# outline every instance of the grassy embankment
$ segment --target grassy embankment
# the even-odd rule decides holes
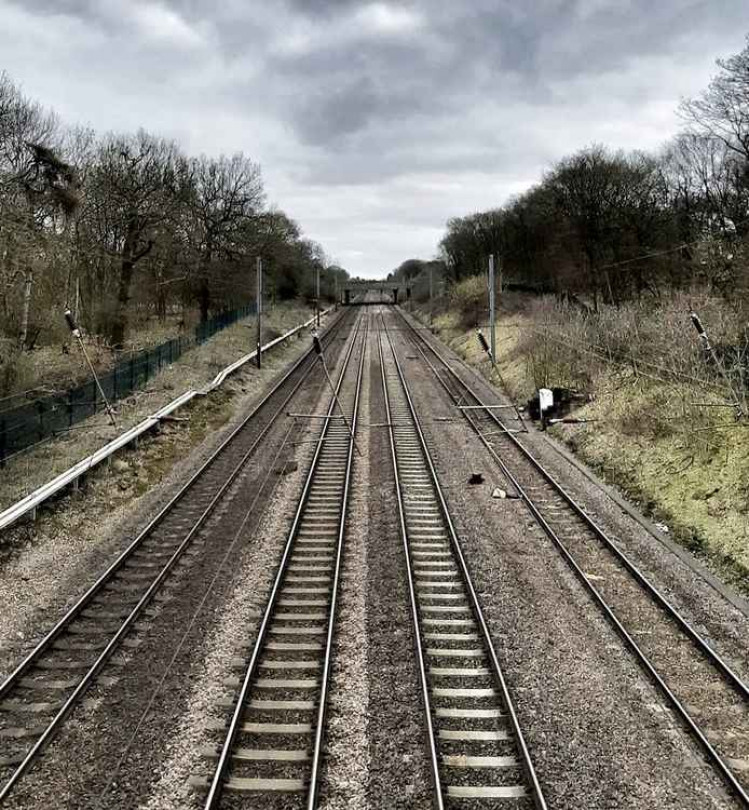
[[[91,373],[83,361],[78,346],[69,333],[60,313],[46,343],[37,342],[32,350],[6,355],[8,346],[0,342],[0,393],[5,398],[27,391],[32,398],[54,391],[62,391],[88,379]],[[84,331],[83,340],[89,358],[99,374],[106,374],[117,361],[159,345],[179,336],[191,338],[199,320],[197,311],[188,310],[180,314],[169,314],[163,320],[150,313],[136,315],[122,352],[115,352],[104,338]],[[279,312],[287,311],[290,307],[281,305]]]
[[[165,367],[140,390],[116,403],[117,427],[111,425],[103,411],[73,427],[70,431],[11,460],[0,474],[0,509],[7,507],[159,409],[188,389],[199,390],[211,381],[220,370],[255,348],[255,320],[252,316],[222,330],[203,344],[187,352],[173,364]],[[132,470],[119,470],[134,479],[132,483],[136,495],[142,494],[166,472],[175,461],[201,442],[208,432],[218,428],[231,418],[240,395],[259,391],[282,365],[298,355],[302,348],[297,341],[275,348],[259,373],[253,365],[231,378],[209,397],[193,400],[190,406],[176,413],[177,423],[162,431],[175,439],[171,441],[165,437],[141,450],[139,459]],[[265,316],[263,339],[265,343],[310,318],[313,311],[301,305],[282,305]],[[73,361],[82,368],[83,360],[76,354]],[[130,496],[129,487],[124,487],[123,496]]]
[[[746,418],[736,422],[726,384],[706,364],[688,315],[691,307],[699,311],[715,343],[737,345],[746,340],[742,315],[724,302],[702,295],[676,294],[655,304],[632,304],[593,315],[550,298],[505,295],[498,317],[497,342],[499,380],[493,379],[520,405],[541,385],[569,387],[591,398],[573,413],[587,423],[554,426],[550,431],[604,478],[637,502],[646,514],[666,524],[680,543],[709,560],[722,576],[749,592],[749,425]],[[433,328],[440,338],[489,378],[492,369],[476,338],[476,326],[487,322],[483,279],[474,279],[457,286],[451,297],[434,313]],[[429,319],[423,310],[418,317]]]

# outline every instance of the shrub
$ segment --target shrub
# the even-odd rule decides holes
[[[32,387],[34,383],[34,376],[33,365],[28,354],[20,351],[16,342],[8,340],[0,340],[0,396],[7,396],[13,392],[25,390]]]
[[[471,328],[480,325],[485,318],[488,307],[488,292],[486,278],[482,275],[477,275],[468,278],[454,285],[450,291],[450,304],[460,313],[461,321],[463,328]]]

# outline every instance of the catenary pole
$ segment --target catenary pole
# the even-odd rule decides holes
[[[256,299],[257,333],[256,340],[256,363],[259,370],[261,367],[261,354],[262,322],[262,308],[263,304],[262,297],[262,258],[258,256],[256,260],[256,284],[257,282]]]
[[[316,301],[315,305],[316,311],[316,325],[319,329],[320,323],[320,268],[318,263],[316,266]]]
[[[489,254],[489,307],[490,329],[490,336],[491,358],[492,365],[496,365],[496,343],[495,320],[495,275],[494,254]]]
[[[429,296],[430,318],[430,324],[433,320],[433,269],[430,264],[429,271]]]

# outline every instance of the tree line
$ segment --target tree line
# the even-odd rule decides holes
[[[542,181],[498,208],[448,220],[439,248],[440,271],[451,281],[457,281],[485,270],[489,253],[500,258],[504,277],[519,286],[581,297],[586,306],[613,305],[645,295],[658,296],[664,288],[687,287],[698,282],[725,296],[747,288],[747,237],[749,233],[749,37],[744,50],[718,63],[718,72],[704,92],[679,106],[684,128],[657,153],[614,151],[596,144],[561,160],[543,175]],[[410,259],[394,272],[400,277],[423,276],[427,268]]]
[[[19,349],[49,340],[63,325],[62,310],[82,302],[80,317],[89,332],[104,336],[115,349],[124,346],[137,307],[164,318],[171,310],[194,308],[203,320],[220,311],[254,301],[256,256],[262,257],[266,292],[279,299],[314,296],[314,276],[320,271],[322,297],[332,297],[334,285],[347,277],[346,271],[330,263],[320,245],[304,237],[298,224],[280,209],[267,206],[260,166],[241,152],[230,156],[187,156],[176,142],[142,130],[132,133],[100,135],[90,129],[63,125],[56,115],[25,96],[6,74],[0,74],[0,338]]]

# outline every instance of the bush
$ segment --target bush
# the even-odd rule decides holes
[[[0,396],[4,397],[17,391],[21,391],[31,388],[35,383],[33,365],[28,354],[20,351],[16,342],[8,340],[0,340]]]
[[[477,275],[468,278],[454,285],[449,293],[451,306],[459,312],[463,328],[472,328],[482,324],[488,309],[488,292],[486,278],[482,275]]]

